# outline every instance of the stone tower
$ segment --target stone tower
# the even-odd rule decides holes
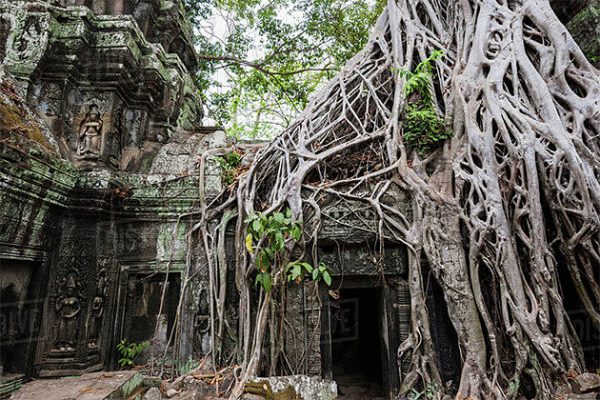
[[[0,371],[9,383],[27,376],[60,376],[115,367],[118,356],[115,348],[120,339],[151,342],[150,355],[163,351],[173,328],[179,297],[189,264],[198,262],[193,239],[186,236],[201,198],[210,198],[221,190],[219,167],[209,161],[201,175],[196,165],[207,149],[226,145],[224,133],[202,125],[203,109],[200,94],[194,82],[197,61],[189,23],[180,0],[0,1],[0,186],[0,278],[1,314],[7,321],[1,333]],[[193,343],[204,339],[194,336],[197,310],[182,307],[177,324],[177,343],[169,354],[185,360],[191,355]],[[202,275],[188,287],[193,305],[207,283]]]

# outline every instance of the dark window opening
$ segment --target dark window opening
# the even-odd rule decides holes
[[[330,315],[332,362],[332,375],[338,386],[339,398],[344,399],[372,399],[383,398],[383,375],[382,368],[383,356],[381,350],[382,330],[380,326],[382,313],[381,306],[381,291],[374,288],[365,289],[341,289],[339,299],[330,301]]]

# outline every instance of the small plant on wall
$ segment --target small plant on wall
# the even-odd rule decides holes
[[[432,94],[431,83],[433,75],[433,62],[440,59],[443,53],[435,50],[429,57],[417,65],[414,71],[399,70],[398,75],[406,80],[404,86],[403,93],[407,101],[403,115],[403,140],[421,155],[429,153],[442,145],[444,141],[452,137],[452,131],[447,128],[445,120],[439,116],[434,106],[434,100]]]
[[[242,154],[235,150],[225,154],[221,156],[215,157],[221,168],[221,178],[224,184],[227,186],[231,185],[235,180],[238,174],[238,169],[241,163],[242,158]]]
[[[124,367],[130,367],[134,366],[135,360],[141,353],[145,349],[149,346],[149,342],[145,341],[140,343],[130,342],[126,339],[122,339],[116,346],[118,351],[120,355],[118,362],[119,366]]]

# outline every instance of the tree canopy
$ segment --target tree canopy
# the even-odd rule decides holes
[[[382,0],[279,0],[275,1],[251,0],[186,0],[186,5],[195,25],[194,34],[199,55],[200,67],[197,80],[206,102],[209,116],[219,125],[226,127],[231,135],[241,137],[269,137],[286,127],[297,114],[307,105],[310,94],[335,75],[349,58],[361,50],[367,42],[370,30],[386,3]]]

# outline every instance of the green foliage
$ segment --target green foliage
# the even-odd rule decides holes
[[[410,97],[414,94],[418,94],[424,103],[431,103],[433,100],[431,94],[431,81],[433,74],[433,62],[440,59],[443,54],[441,50],[436,50],[427,58],[417,65],[414,71],[402,70],[398,70],[398,75],[406,80],[403,90],[406,97]]]
[[[219,164],[221,168],[221,178],[224,184],[227,186],[231,185],[235,180],[237,173],[237,169],[241,163],[242,155],[236,151],[232,151],[224,155],[216,157],[216,159]]]
[[[438,394],[438,388],[436,384],[434,383],[429,383],[431,384],[427,384],[427,385],[423,391],[418,391],[414,389],[413,388],[410,394],[409,397],[412,400],[427,399],[436,399]]]
[[[255,264],[258,272],[254,282],[259,285],[266,291],[271,291],[273,283],[272,275],[275,271],[277,266],[283,262],[286,244],[287,240],[300,241],[302,234],[302,227],[297,221],[293,221],[291,210],[287,209],[284,213],[276,212],[268,216],[258,213],[250,215],[245,221],[247,225],[246,250],[254,256]],[[283,269],[288,281],[301,282],[306,275],[311,276],[313,280],[318,281],[322,279],[328,286],[332,283],[329,269],[322,263],[316,268],[305,262],[297,260],[288,263]]]
[[[312,278],[314,281],[318,281],[323,280],[327,286],[331,286],[332,280],[329,268],[322,262],[321,262],[318,267],[319,268],[315,268],[312,272]]]
[[[323,280],[327,286],[330,286],[332,281],[329,269],[322,261],[317,268],[305,262],[299,261],[290,262],[286,267],[286,274],[288,282],[293,281],[300,283],[306,275],[310,276],[315,281]]]
[[[442,145],[444,141],[452,137],[452,132],[446,126],[444,119],[439,116],[435,108],[431,85],[433,74],[433,62],[439,59],[443,53],[439,50],[433,52],[430,56],[417,65],[414,71],[398,70],[398,76],[405,79],[405,84],[403,89],[404,95],[408,102],[405,108],[403,118],[403,138],[406,143],[417,150],[421,154],[429,153]]]
[[[130,342],[126,339],[122,339],[117,345],[116,347],[121,356],[118,361],[118,364],[122,367],[129,366],[133,366],[134,362],[137,357],[143,350],[149,346],[149,342],[145,341],[140,343]]]
[[[186,360],[188,361],[173,360],[173,363],[176,367],[179,375],[181,376],[186,375],[188,374],[199,366],[199,364],[197,361],[190,359]]]
[[[184,0],[195,27],[195,44],[199,51],[200,68],[196,79],[208,108],[208,115],[235,137],[269,137],[283,128],[305,107],[311,94],[326,81],[332,78],[345,62],[364,47],[370,30],[386,4],[386,0],[279,0],[275,1],[255,0]]]
[[[447,128],[443,119],[439,117],[433,107],[421,107],[409,104],[405,111],[403,125],[403,135],[405,142],[409,144],[421,154],[425,154],[430,152],[440,146],[446,140],[452,137],[452,132]]]
[[[599,61],[600,63],[600,55],[591,53],[586,53],[585,55],[590,62],[594,64],[597,64]]]

